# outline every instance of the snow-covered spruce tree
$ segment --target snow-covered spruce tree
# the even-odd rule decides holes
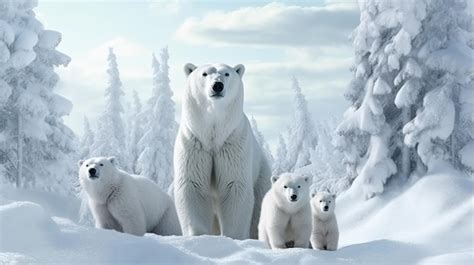
[[[91,149],[91,156],[116,156],[119,166],[125,169],[128,169],[128,161],[125,150],[126,145],[125,140],[125,134],[124,123],[122,117],[124,110],[121,102],[121,98],[124,94],[120,77],[116,56],[113,51],[113,48],[109,48],[108,63],[108,67],[107,71],[108,77],[108,86],[105,93],[106,102],[104,111],[99,118],[96,127],[98,129],[95,136],[95,141]]]
[[[136,90],[133,90],[133,105],[131,110],[131,114],[129,115],[130,123],[130,131],[128,139],[127,150],[128,155],[129,153],[130,165],[130,170],[135,174],[139,174],[137,166],[137,161],[139,156],[141,152],[138,145],[139,141],[143,135],[143,120],[141,115],[142,109],[142,105],[140,99]]]
[[[89,120],[86,116],[84,116],[84,120],[83,125],[84,123],[83,135],[81,139],[80,146],[81,147],[80,154],[81,159],[85,159],[89,157],[90,157],[90,149],[94,142],[94,137],[95,139],[94,133],[91,128]]]
[[[293,78],[292,85],[292,89],[295,91],[294,100],[293,123],[289,130],[289,138],[292,141],[288,143],[288,149],[287,164],[289,171],[293,172],[298,168],[303,167],[310,164],[310,150],[314,149],[317,143],[317,137],[312,118],[309,111],[308,112],[307,102],[303,94],[296,78]]]
[[[404,84],[396,98],[402,98],[401,102],[416,108],[416,116],[403,127],[406,145],[416,147],[417,153],[421,160],[428,168],[432,168],[440,159],[448,161],[457,168],[473,170],[472,163],[463,159],[466,148],[473,144],[474,134],[474,70],[473,66],[474,56],[474,29],[472,17],[467,13],[467,0],[438,0],[436,1],[428,1],[426,7],[426,15],[422,22],[420,31],[410,33],[414,35],[410,54],[418,63],[416,70],[417,74],[416,85],[407,88],[411,91],[404,91],[404,86],[410,86],[411,79],[404,80]]]
[[[388,178],[397,172],[397,162],[403,161],[392,158],[397,154],[403,154],[400,150],[404,148],[400,132],[403,122],[401,113],[393,103],[394,97],[397,89],[393,81],[398,73],[400,57],[407,54],[407,43],[410,39],[402,23],[413,19],[412,14],[403,9],[398,10],[388,2],[368,0],[370,1],[358,1],[361,13],[359,26],[354,30],[352,37],[355,53],[354,77],[347,90],[345,96],[351,101],[352,105],[344,114],[344,119],[336,130],[342,137],[336,141],[339,149],[345,153],[346,158],[347,172],[352,178],[357,176],[356,182],[362,187],[362,191],[367,198],[383,192],[385,184]],[[397,18],[397,12],[406,19]]]
[[[346,157],[345,161],[348,166],[348,174],[357,176],[356,182],[360,184],[366,197],[371,197],[383,191],[385,183],[389,177],[395,174],[402,182],[414,171],[421,168],[427,161],[423,154],[438,142],[446,140],[450,135],[453,127],[448,121],[454,118],[452,103],[453,94],[435,88],[440,86],[440,80],[446,81],[446,72],[441,69],[440,65],[449,66],[455,64],[459,59],[445,53],[437,55],[451,56],[452,61],[446,60],[434,67],[434,51],[441,50],[454,39],[446,33],[456,23],[454,18],[466,21],[461,15],[465,6],[462,0],[412,1],[382,1],[370,0],[359,2],[361,13],[361,21],[352,36],[356,57],[354,69],[354,77],[346,93],[346,97],[351,101],[352,107],[345,113],[343,122],[338,126],[338,132],[342,136],[338,141],[338,148],[344,151]],[[427,138],[420,137],[425,131]],[[432,107],[422,107],[423,103]],[[410,122],[418,112],[417,118]],[[431,156],[437,152],[428,152]],[[446,16],[447,12],[454,16]]]
[[[72,106],[71,102],[55,93],[54,88],[59,79],[58,75],[54,71],[54,66],[66,66],[71,58],[55,50],[61,39],[61,33],[49,30],[45,30],[43,26],[35,17],[33,9],[36,5],[36,1],[11,1],[0,4],[0,113],[0,132],[2,140],[0,148],[0,162],[8,180],[15,183],[19,187],[33,187],[64,192],[72,191],[72,183],[76,157],[75,152],[77,147],[74,135],[70,129],[63,124],[62,117],[70,113]]]
[[[158,62],[154,55],[152,60],[153,74],[153,84],[152,95],[144,112],[147,113],[147,121],[144,134],[140,140],[138,146],[142,151],[137,161],[137,166],[140,174],[157,182],[160,187],[166,190],[172,182],[173,174],[173,148],[178,126],[175,120],[175,104],[172,99],[173,94],[170,86],[168,61],[169,57],[167,48],[163,48],[160,54],[160,62]]]
[[[253,116],[252,116],[250,120],[251,126],[256,139],[258,144],[259,144],[269,164],[272,165],[274,160],[272,155],[269,146],[264,137],[262,133],[258,128],[258,126],[257,122]]]
[[[346,174],[344,165],[340,162],[344,159],[343,153],[335,148],[334,144],[334,140],[337,135],[335,131],[336,123],[332,120],[327,120],[329,121],[317,122],[315,125],[318,137],[318,144],[315,149],[310,151],[311,157],[311,164],[305,167],[296,170],[296,172],[309,173],[313,176],[313,189],[318,190],[328,190],[334,193],[338,194],[347,189],[352,182],[351,176]]]
[[[272,175],[276,176],[284,172],[288,172],[289,171],[288,167],[287,158],[288,151],[287,150],[287,146],[284,138],[282,134],[280,132],[279,136],[279,140],[274,159],[272,170]]]

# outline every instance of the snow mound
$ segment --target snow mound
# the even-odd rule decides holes
[[[66,199],[54,194],[19,190],[1,190],[0,195],[0,255],[0,263],[16,264],[33,263],[113,264],[119,263],[215,264],[398,264],[473,264],[473,229],[472,225],[474,180],[440,164],[432,173],[419,179],[410,186],[402,190],[393,188],[381,195],[368,200],[355,188],[351,188],[339,196],[337,210],[338,219],[341,233],[339,251],[323,251],[304,249],[271,250],[264,243],[254,240],[233,240],[229,238],[216,236],[199,236],[195,237],[146,235],[141,237],[79,225],[75,219],[78,215],[70,214],[70,209],[78,210],[77,198],[68,204]],[[18,200],[31,200],[38,203],[20,201]]]
[[[384,195],[365,201],[355,189],[350,189],[339,197],[337,212],[341,229],[341,236],[340,241],[342,245],[385,239],[397,241],[424,247],[425,255],[435,255],[434,260],[441,262],[449,257],[457,256],[453,253],[465,253],[455,259],[467,262],[474,260],[472,255],[466,255],[466,249],[472,250],[473,231],[472,220],[474,213],[473,205],[474,185],[473,179],[460,174],[445,164],[441,163],[434,169],[434,173],[428,174],[417,181],[410,187],[401,193],[397,191],[389,191]]]
[[[21,252],[33,250],[38,246],[46,244],[49,242],[54,242],[54,238],[58,234],[59,230],[57,226],[47,214],[41,206],[37,204],[29,202],[14,202],[9,204],[0,206],[0,228],[2,235],[0,242],[0,251],[13,252]]]

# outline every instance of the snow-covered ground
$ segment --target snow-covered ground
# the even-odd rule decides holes
[[[440,167],[436,172],[423,177],[401,192],[394,190],[367,201],[363,200],[357,191],[357,185],[340,195],[338,199],[338,215],[341,234],[339,251],[332,252],[304,249],[270,250],[261,242],[254,240],[239,241],[217,236],[183,237],[177,236],[165,237],[149,234],[144,237],[140,237],[78,225],[79,201],[50,193],[19,190],[3,187],[0,194],[0,263],[99,263],[137,263],[158,262],[162,263],[223,264],[416,264],[470,264],[474,263],[473,230],[473,205],[474,183],[472,177],[462,176],[446,167]]]

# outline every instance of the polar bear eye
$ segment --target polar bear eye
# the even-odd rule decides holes
[[[284,186],[285,190],[287,187],[288,186]]]
[[[100,165],[101,166],[103,166],[102,162]]]
[[[87,167],[90,165],[86,164],[86,168]]]
[[[301,186],[298,186],[298,188],[301,188]]]
[[[229,73],[225,73],[225,76],[229,76]]]
[[[322,200],[320,200],[320,203],[322,203]]]
[[[204,72],[202,75],[204,77],[206,77],[208,74]]]

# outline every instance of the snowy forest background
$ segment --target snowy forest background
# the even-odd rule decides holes
[[[392,185],[400,186],[422,176],[441,160],[447,161],[456,169],[469,174],[474,172],[474,96],[473,53],[474,44],[472,16],[467,12],[467,2],[462,0],[406,1],[360,1],[360,22],[350,35],[356,57],[351,70],[352,78],[343,96],[350,104],[342,117],[312,117],[305,95],[305,88],[300,86],[297,77],[288,76],[293,94],[293,106],[286,106],[294,118],[287,121],[287,129],[280,133],[278,143],[272,152],[252,113],[248,113],[257,139],[273,166],[273,174],[284,172],[310,172],[314,177],[314,187],[319,190],[328,189],[338,194],[354,184],[366,198],[372,198]],[[120,76],[120,58],[115,55],[112,46],[106,55],[108,63],[102,67],[108,80],[103,89],[105,106],[99,118],[91,120],[85,117],[82,137],[77,135],[63,122],[63,117],[71,112],[74,104],[87,104],[87,102],[73,102],[57,93],[55,87],[60,78],[55,69],[67,66],[71,58],[57,50],[62,38],[68,38],[59,32],[45,28],[34,12],[36,1],[1,1],[0,8],[0,175],[3,184],[72,194],[76,192],[77,159],[95,156],[116,156],[123,170],[146,176],[166,190],[172,181],[172,152],[178,126],[175,116],[176,103],[172,100],[174,87],[170,87],[169,68],[169,52],[167,47],[150,56],[151,96],[144,99],[136,90],[130,95],[125,95]]]
[[[473,264],[474,258],[474,73],[474,0],[387,0],[241,1],[200,1],[179,0],[159,1],[72,1],[0,0],[0,263],[11,264],[41,263],[102,264],[128,263],[207,264]],[[116,156],[121,168],[131,173],[143,175],[167,190],[173,178],[172,153],[177,131],[185,77],[181,67],[188,62],[196,64],[215,62],[246,65],[244,111],[249,117],[256,139],[271,163],[273,173],[296,172],[313,174],[313,190],[331,190],[337,194],[336,212],[340,235],[338,251],[322,251],[298,248],[273,250],[258,240],[234,240],[220,236],[160,236],[149,233],[142,237],[95,228],[77,180],[78,160],[93,156]]]

